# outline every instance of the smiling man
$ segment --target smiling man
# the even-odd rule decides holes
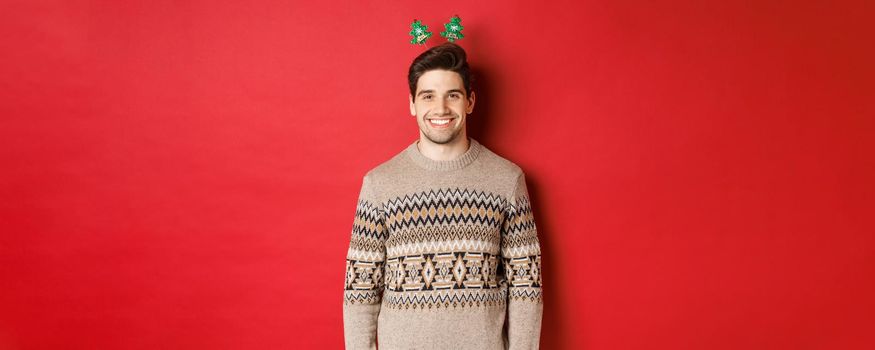
[[[475,98],[465,51],[455,43],[446,43],[423,52],[413,61],[408,72],[410,111],[417,121],[420,137],[401,152],[366,173],[362,180],[347,254],[343,312],[345,340],[347,349],[388,349],[538,349],[542,314],[540,246],[523,171],[514,163],[497,155],[467,135],[466,122],[474,107]]]
[[[472,112],[474,106],[475,96],[474,92],[469,90],[469,85],[460,74],[452,70],[440,69],[435,69],[421,73],[411,92],[410,105],[411,115],[416,117],[420,130],[420,141],[425,140],[419,147],[420,151],[431,158],[438,160],[448,160],[464,153],[469,145],[466,129],[466,116]],[[417,78],[416,71],[412,77]]]

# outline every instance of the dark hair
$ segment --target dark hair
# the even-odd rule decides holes
[[[432,70],[440,69],[452,71],[457,73],[461,76],[467,97],[471,96],[471,76],[465,50],[457,44],[451,42],[447,42],[440,45],[430,48],[416,57],[413,61],[409,69],[408,78],[409,87],[411,96],[415,97],[418,79],[426,72]]]

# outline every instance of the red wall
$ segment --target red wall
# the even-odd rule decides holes
[[[494,2],[381,4],[287,1],[3,1],[0,12],[0,337],[1,349],[337,349],[342,347],[341,303],[344,262],[361,176],[417,138],[417,128],[407,109],[407,64],[425,48],[408,44],[409,23],[420,18],[435,32],[430,45],[441,43],[442,24],[456,13],[462,18],[465,48],[480,80],[471,136],[526,170],[544,251],[546,295],[542,347],[548,349],[870,349],[875,347],[875,221],[875,121],[871,1],[690,1]]]

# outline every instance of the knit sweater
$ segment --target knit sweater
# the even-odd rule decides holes
[[[538,349],[542,316],[541,269],[540,246],[529,200],[524,174],[519,166],[497,155],[475,140],[469,137],[469,147],[464,154],[452,160],[438,161],[426,157],[419,152],[416,141],[395,156],[367,172],[362,180],[347,254],[343,311],[346,349],[375,349],[378,342],[381,349]]]

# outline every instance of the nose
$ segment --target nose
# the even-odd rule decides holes
[[[444,99],[440,99],[437,106],[437,110],[443,114],[447,114],[449,111],[448,104]]]

